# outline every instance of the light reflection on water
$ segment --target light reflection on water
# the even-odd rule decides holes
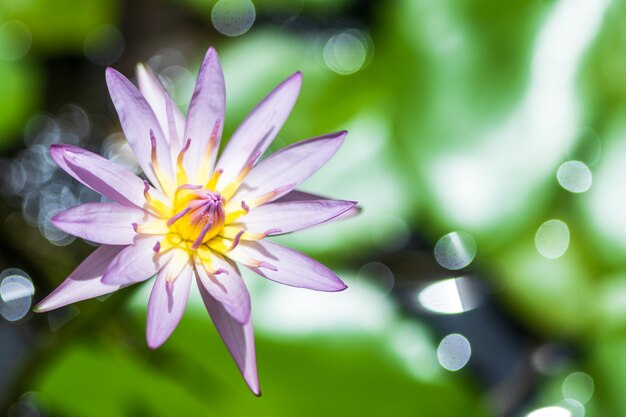
[[[459,277],[446,279],[430,283],[417,294],[417,302],[419,307],[429,312],[441,314],[457,314],[472,310],[479,306],[482,302],[482,298],[481,293],[476,290],[474,281],[466,277]]]

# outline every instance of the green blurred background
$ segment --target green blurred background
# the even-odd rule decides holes
[[[10,416],[468,416],[545,417],[626,416],[626,225],[626,0],[405,0],[383,1],[335,0],[0,0],[0,307],[0,411]],[[227,86],[227,114],[224,143],[247,113],[273,87],[298,69],[305,75],[298,104],[270,150],[305,138],[346,128],[351,132],[339,155],[303,186],[304,190],[361,202],[361,216],[280,239],[331,266],[351,287],[340,294],[321,294],[275,285],[253,275],[244,276],[252,294],[262,398],[255,398],[247,389],[195,293],[177,331],[161,349],[151,352],[143,341],[148,287],[130,288],[100,300],[89,301],[38,316],[28,309],[59,283],[94,247],[52,228],[50,217],[62,209],[99,198],[58,170],[46,153],[50,143],[76,143],[136,170],[106,91],[103,69],[110,64],[132,78],[136,62],[147,62],[160,76],[181,108],[186,111],[200,59],[210,44],[216,47],[223,63]],[[18,297],[8,294],[17,281],[28,289]]]

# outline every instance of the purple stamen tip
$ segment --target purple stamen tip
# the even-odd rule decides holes
[[[188,213],[191,209],[190,207],[187,207],[181,211],[170,218],[166,223],[168,227],[169,227]]]
[[[257,151],[251,155],[251,156],[248,162],[250,165],[254,164],[255,161],[261,156],[261,152]]]
[[[189,148],[191,143],[191,138],[188,138],[185,144],[185,145],[181,151],[181,153],[185,153]]]
[[[243,229],[238,232],[233,241],[233,244],[228,248],[226,252],[229,252],[235,249],[238,245],[241,237],[245,231],[245,229]]]
[[[153,129],[150,129],[150,139],[152,148],[155,149],[156,147],[156,139],[154,134]]]
[[[133,229],[137,234],[138,231],[138,225],[139,224],[135,223],[130,224],[132,225]]]
[[[282,232],[282,229],[278,228],[272,228],[263,233],[266,237],[267,236],[274,234],[277,234]]]
[[[243,209],[247,212],[251,211],[250,210],[249,206],[244,202],[246,201],[241,201],[241,205]]]
[[[159,253],[160,249],[161,249],[161,245],[160,241],[157,241],[153,248],[153,250],[155,253]]]
[[[204,226],[194,242],[191,247],[194,250],[196,250],[202,245],[204,238],[213,225],[213,221],[209,221]]]
[[[228,271],[222,268],[217,269],[213,274],[216,275],[223,274],[227,274],[228,276]]]
[[[222,120],[221,118],[217,118],[212,130],[210,140],[214,141],[215,140],[217,139],[218,134],[221,124]]]

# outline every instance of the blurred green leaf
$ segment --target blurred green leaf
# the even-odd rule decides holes
[[[66,416],[87,416],[133,415],[166,416],[175,414],[216,415],[294,416],[345,415],[372,416],[388,415],[413,416],[417,413],[433,416],[447,417],[451,415],[483,416],[472,389],[459,379],[446,378],[434,384],[417,381],[386,354],[380,339],[365,338],[321,338],[312,336],[299,340],[270,339],[257,335],[258,362],[263,396],[257,399],[248,390],[207,316],[201,318],[187,313],[175,334],[163,348],[150,353],[144,345],[88,342],[76,339],[72,346],[60,353],[60,357],[43,369],[35,389],[44,395],[53,412]]]
[[[31,0],[27,1],[17,0],[0,0],[0,16],[4,16],[7,20],[16,19],[24,23],[32,31],[33,46],[37,51],[46,53],[73,52],[82,51],[85,37],[94,29],[105,24],[115,24],[118,18],[119,4],[118,0],[83,0],[79,1],[69,0]]]
[[[21,131],[29,115],[34,111],[40,100],[40,76],[39,69],[30,62],[18,61],[4,61],[0,59],[0,79],[2,83],[2,94],[0,94],[0,151],[11,145],[13,141],[21,139]]]

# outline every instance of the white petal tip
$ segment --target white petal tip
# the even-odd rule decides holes
[[[257,397],[261,397],[262,393],[260,387],[259,380],[258,382],[258,378],[255,374],[255,376],[251,376],[245,377],[244,375],[244,379],[248,387],[253,394]]]
[[[147,345],[151,350],[155,350],[162,346],[164,344],[165,340],[156,339],[156,338],[147,335],[146,341]]]

